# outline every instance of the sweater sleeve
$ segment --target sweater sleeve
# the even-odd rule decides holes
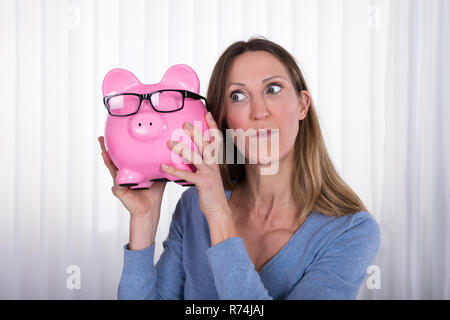
[[[366,275],[366,270],[378,251],[380,240],[378,225],[375,220],[367,219],[362,222],[353,226],[333,240],[321,256],[316,258],[308,267],[303,276],[286,297],[286,299],[300,300],[305,299],[354,299],[359,290],[360,286]],[[260,277],[247,253],[243,240],[237,236],[225,240],[208,249],[207,254],[213,273],[215,283],[220,299],[239,300],[250,300],[273,299],[262,282]]]
[[[184,291],[185,272],[183,266],[182,255],[183,233],[183,225],[182,221],[184,210],[183,195],[178,202],[172,218],[167,239],[163,243],[163,251],[155,267],[154,256],[155,244],[141,250],[129,250],[127,243],[124,247],[124,263],[121,277],[118,289],[118,299],[183,299]]]

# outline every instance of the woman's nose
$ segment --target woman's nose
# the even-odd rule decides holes
[[[263,119],[268,116],[268,112],[266,102],[262,99],[258,97],[259,98],[253,99],[252,98],[251,105],[251,114],[252,118],[256,120]]]

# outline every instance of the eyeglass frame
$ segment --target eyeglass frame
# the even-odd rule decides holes
[[[161,113],[169,113],[178,111],[184,108],[184,104],[185,98],[191,98],[197,100],[203,99],[205,103],[205,106],[208,110],[207,102],[206,98],[193,92],[187,90],[173,89],[163,89],[144,94],[132,93],[121,93],[105,96],[103,98],[103,102],[109,114],[109,115],[117,117],[124,117],[133,115],[139,112],[143,100],[148,100],[150,104],[154,111]],[[139,97],[140,101],[139,100],[139,105],[136,111],[132,113],[124,115],[113,115],[110,110],[108,103],[109,99],[118,96],[122,95],[133,95]],[[165,91],[178,92],[182,94],[182,103],[181,107],[175,110],[165,111],[161,111],[156,109],[153,105],[151,99],[151,95]]]

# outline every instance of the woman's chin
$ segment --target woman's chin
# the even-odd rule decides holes
[[[248,159],[247,157],[247,163],[250,164],[258,165],[263,166],[271,166],[273,163],[274,162],[278,161],[278,159],[273,159],[270,157],[260,157],[256,159]]]

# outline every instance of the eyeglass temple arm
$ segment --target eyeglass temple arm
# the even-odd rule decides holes
[[[206,109],[209,110],[208,107],[207,101],[205,97],[202,96],[192,92],[186,90],[184,91],[185,93],[185,97],[196,99],[203,99],[205,102]]]
[[[185,90],[184,89],[185,97],[197,99],[203,99],[205,98],[195,93]]]
[[[109,97],[110,96],[104,96],[103,98],[103,102],[104,106],[108,109],[108,106],[107,101]]]

